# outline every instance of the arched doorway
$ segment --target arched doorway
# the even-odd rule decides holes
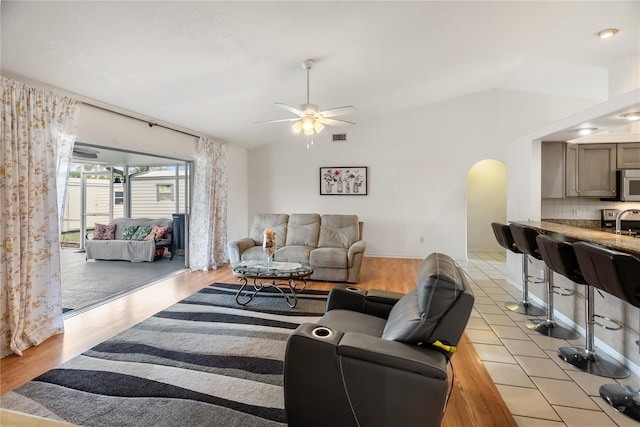
[[[497,160],[488,159],[477,162],[469,171],[467,177],[467,252],[500,252],[504,251],[497,243],[490,226],[491,222],[506,222],[506,200],[507,188],[506,184],[507,172],[505,163]]]

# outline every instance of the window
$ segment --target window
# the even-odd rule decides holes
[[[114,205],[123,205],[124,203],[124,192],[122,191],[114,191]]]
[[[156,194],[158,202],[163,201],[173,201],[174,197],[173,184],[156,184]]]

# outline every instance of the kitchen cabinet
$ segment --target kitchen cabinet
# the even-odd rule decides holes
[[[578,183],[579,177],[578,172],[579,146],[575,144],[565,144],[565,197],[575,197],[579,196],[578,187]]]
[[[623,143],[621,144],[617,144],[617,169],[640,169],[640,143]]]
[[[588,197],[608,198],[616,196],[616,144],[575,144],[560,142],[542,142],[541,149],[541,198]]]
[[[541,142],[541,198],[561,198],[565,197],[565,142]]]
[[[577,173],[577,195],[580,197],[612,197],[616,196],[616,167],[617,157],[615,144],[578,144],[578,150]]]

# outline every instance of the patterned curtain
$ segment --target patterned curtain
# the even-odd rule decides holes
[[[198,142],[197,157],[194,163],[195,169],[191,215],[189,223],[189,261],[191,269],[206,271],[210,269],[214,269],[228,261],[227,240],[227,202],[228,180],[228,145],[217,141],[200,138]]]
[[[79,109],[78,101],[27,85],[2,76],[1,85],[1,99],[2,103],[0,137],[2,145],[0,152],[0,251],[0,356],[4,357],[12,352],[20,356],[26,348],[39,344],[51,336],[63,332],[59,237],[59,205],[57,177],[58,168],[68,167]]]

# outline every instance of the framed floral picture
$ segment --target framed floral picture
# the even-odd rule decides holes
[[[367,167],[359,166],[353,167],[320,167],[320,195],[367,195],[368,191],[367,172]]]

